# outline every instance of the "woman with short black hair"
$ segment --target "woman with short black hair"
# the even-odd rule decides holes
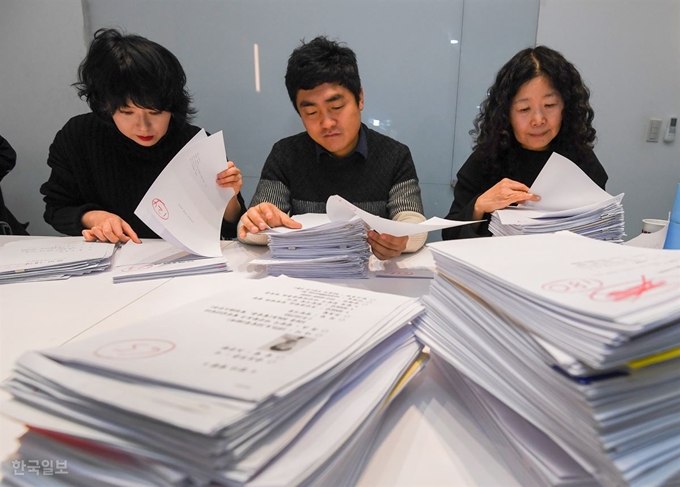
[[[58,132],[50,148],[48,163],[52,170],[49,179],[41,188],[46,206],[44,217],[57,231],[69,235],[83,235],[87,241],[138,242],[140,238],[158,238],[133,212],[151,185],[175,155],[201,129],[188,123],[195,113],[190,95],[186,87],[186,76],[178,59],[166,48],[141,36],[124,34],[115,29],[100,29],[95,34],[87,53],[78,70],[78,82],[74,84],[80,97],[86,100],[92,112],[74,117]],[[242,176],[237,167],[229,160],[226,168],[216,176],[216,183],[223,187],[232,187],[236,194],[226,206],[222,227],[222,238],[236,237],[236,225],[246,206],[241,196]]]

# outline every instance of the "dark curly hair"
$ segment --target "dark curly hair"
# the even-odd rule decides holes
[[[115,29],[105,28],[96,31],[87,53],[78,69],[78,82],[73,84],[77,89],[80,98],[84,98],[93,112],[105,120],[111,120],[111,116],[120,108],[127,106],[129,101],[142,108],[171,112],[174,119],[182,123],[191,119],[197,111],[191,107],[192,98],[186,88],[186,75],[178,59],[168,50],[159,44],[137,35],[125,35]]]
[[[298,91],[302,89],[309,90],[325,83],[337,83],[346,88],[353,94],[358,105],[361,91],[361,82],[355,53],[345,45],[331,40],[324,36],[319,36],[306,43],[302,40],[302,45],[294,50],[289,58],[285,78],[285,82],[289,97],[295,108],[299,113],[296,103]]]
[[[559,133],[551,143],[550,149],[580,155],[593,148],[596,132],[592,125],[594,112],[589,103],[590,93],[575,66],[564,58],[562,54],[545,46],[521,50],[498,71],[494,83],[488,91],[488,95],[481,105],[479,113],[474,121],[475,128],[469,132],[475,142],[473,148],[480,151],[489,164],[488,171],[498,170],[499,159],[517,144],[510,122],[510,110],[513,99],[524,84],[539,76],[545,76],[562,97],[564,104],[561,127]]]

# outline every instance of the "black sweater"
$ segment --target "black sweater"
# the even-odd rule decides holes
[[[531,151],[518,146],[511,149],[504,157],[503,168],[493,174],[486,173],[484,161],[478,151],[473,152],[458,172],[456,184],[454,190],[454,200],[446,219],[462,221],[471,221],[477,198],[504,178],[508,178],[522,183],[530,187],[546,163],[553,151]],[[589,151],[584,157],[579,157],[573,154],[558,152],[571,160],[578,166],[599,186],[604,189],[608,177],[605,170],[593,152]],[[466,225],[442,230],[442,238],[446,240],[487,236],[491,236],[488,226],[491,214],[485,214],[483,218],[487,220],[477,225]]]
[[[83,229],[81,219],[84,213],[94,210],[102,210],[116,214],[128,223],[140,238],[157,238],[158,236],[134,214],[134,210],[157,177],[176,154],[200,129],[188,124],[177,124],[172,118],[166,135],[152,147],[141,146],[121,133],[112,122],[103,120],[92,113],[75,116],[58,132],[49,150],[48,164],[52,170],[48,181],[42,185],[40,191],[43,195],[46,206],[44,219],[58,231],[68,235],[80,235]],[[235,238],[237,225],[222,221],[222,234],[223,238]],[[238,198],[243,211],[245,205],[239,193]]]

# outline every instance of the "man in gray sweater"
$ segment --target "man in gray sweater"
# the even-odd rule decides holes
[[[243,243],[267,244],[266,235],[257,235],[260,230],[283,225],[292,228],[299,228],[300,224],[291,219],[293,215],[307,213],[325,213],[327,197],[337,194],[367,212],[393,220],[417,223],[425,220],[416,171],[408,146],[366,127],[361,121],[364,99],[355,54],[347,47],[323,37],[318,37],[296,48],[289,59],[285,80],[290,99],[301,118],[306,131],[279,141],[274,145],[264,165],[259,183],[248,210],[239,221],[238,237]],[[420,249],[426,240],[427,233],[406,237],[398,237],[369,231],[368,241],[376,258],[386,259]]]

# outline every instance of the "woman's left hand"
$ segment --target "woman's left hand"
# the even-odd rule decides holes
[[[221,172],[217,175],[216,181],[219,186],[225,188],[231,187],[237,195],[240,191],[243,183],[243,178],[241,172],[235,165],[232,161],[228,161],[227,165],[227,169]]]

